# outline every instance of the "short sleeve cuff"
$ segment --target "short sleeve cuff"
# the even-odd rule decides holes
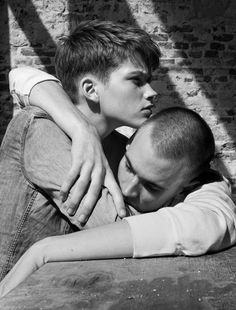
[[[57,78],[52,75],[40,70],[34,68],[28,67],[21,67],[13,69],[12,69],[9,74],[9,78],[10,92],[13,97],[14,100],[20,104],[22,102],[24,106],[30,105],[29,104],[29,96],[33,87],[39,83],[50,80],[53,81],[60,83],[60,82]]]

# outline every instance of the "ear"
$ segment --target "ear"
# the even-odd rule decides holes
[[[96,79],[92,77],[83,77],[80,82],[81,90],[83,94],[87,99],[96,103],[99,103],[98,85],[98,83]]]

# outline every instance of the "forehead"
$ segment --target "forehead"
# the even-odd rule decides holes
[[[131,140],[131,142],[127,150],[126,155],[131,164],[134,171],[139,177],[145,181],[161,186],[165,188],[169,186],[174,183],[177,179],[179,180],[184,177],[186,169],[185,160],[178,160],[178,161],[166,159],[158,155],[158,152],[154,150],[150,136],[150,128],[146,127],[146,128],[139,131],[137,133]]]
[[[148,73],[148,69],[146,65],[140,60],[134,61],[132,61],[128,59],[120,64],[112,73],[113,74],[128,75],[133,73],[142,74],[146,74]]]

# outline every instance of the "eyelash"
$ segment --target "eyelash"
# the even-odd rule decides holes
[[[136,86],[141,86],[143,83],[140,79],[134,78],[133,81]]]
[[[152,192],[157,191],[157,189],[152,187],[152,186],[144,184],[143,186],[147,189],[147,190]]]
[[[127,161],[126,160],[125,166],[127,170],[127,171],[132,172],[130,167]]]

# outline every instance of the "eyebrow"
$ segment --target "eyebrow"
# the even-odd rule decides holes
[[[128,77],[130,77],[138,75],[142,76],[142,78],[144,78],[148,80],[151,80],[152,76],[150,73],[144,72],[141,70],[134,70],[136,71],[129,72]]]
[[[145,183],[154,187],[158,190],[164,190],[165,188],[150,181],[143,178],[139,176],[138,176],[142,183]],[[132,164],[127,154],[123,155],[125,156],[126,160],[127,161],[131,171],[136,174],[136,172],[132,165]]]

